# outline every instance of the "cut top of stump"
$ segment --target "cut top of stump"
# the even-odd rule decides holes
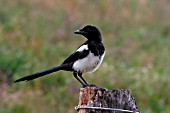
[[[138,109],[137,108],[135,99],[131,95],[129,90],[118,89],[108,90],[104,88],[100,88],[96,86],[88,86],[84,88],[82,88],[80,89],[79,96],[78,113],[128,113],[128,111],[135,113],[139,113]],[[112,109],[114,108],[115,110]],[[105,109],[102,109],[103,108]],[[108,109],[109,108],[111,109]]]

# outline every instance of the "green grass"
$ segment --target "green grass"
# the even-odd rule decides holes
[[[110,89],[118,88],[129,89],[136,100],[139,110],[145,113],[170,113],[170,90],[170,81],[169,76],[170,58],[169,60],[170,52],[170,22],[169,18],[170,2],[167,0],[158,1],[150,0],[144,0],[138,1],[134,0],[128,1],[120,0],[92,1],[88,0],[84,1],[72,0],[73,1],[65,0],[61,2],[53,0],[44,1],[35,0],[17,0],[13,1],[9,0],[1,0],[0,9],[0,93],[0,113],[39,113],[60,113],[67,112],[71,113],[75,112],[74,108],[78,103],[78,91],[81,86],[74,78],[71,73],[61,71],[39,79],[30,82],[14,84],[12,81],[18,78],[47,68],[59,64],[71,53],[77,49],[79,45],[85,41],[85,38],[80,36],[74,35],[73,31],[87,24],[92,24],[98,26],[102,32],[104,43],[106,47],[106,55],[102,65],[94,74],[85,74],[85,78],[91,83]]]

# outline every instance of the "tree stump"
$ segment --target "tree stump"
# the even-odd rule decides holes
[[[112,90],[108,90],[104,88],[100,88],[96,86],[88,86],[84,88],[82,88],[80,89],[79,98],[79,103],[77,107],[76,108],[78,111],[78,113],[126,113],[130,112],[135,113],[139,113],[138,109],[137,108],[135,100],[131,95],[129,90],[116,89]],[[107,109],[110,108],[112,109]]]

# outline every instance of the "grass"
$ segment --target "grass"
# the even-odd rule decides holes
[[[60,63],[82,43],[86,40],[80,36],[74,35],[73,31],[87,24],[92,24],[98,26],[102,32],[104,43],[107,51],[102,65],[94,74],[85,74],[85,78],[91,83],[110,89],[118,88],[129,89],[136,100],[139,110],[145,113],[169,113],[170,93],[169,91],[170,87],[169,70],[170,62],[169,58],[170,52],[170,48],[169,44],[170,40],[170,23],[169,18],[170,2],[167,0],[157,1],[149,0],[143,0],[139,1],[133,0],[129,1],[119,0],[93,1],[87,0],[76,1],[78,0],[64,0],[61,2],[53,0],[43,1],[38,0],[34,1],[33,0],[27,1],[17,0],[13,1],[7,0],[1,0],[0,9],[0,51],[1,55],[0,60],[0,113],[26,113],[28,112],[35,113],[39,112],[44,113],[61,113],[66,112],[70,113],[77,112],[73,109],[78,103],[78,92],[80,85],[74,78],[71,73],[61,71],[39,79],[26,83],[13,84],[12,81],[22,76],[42,70]]]

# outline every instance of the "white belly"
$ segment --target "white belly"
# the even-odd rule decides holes
[[[73,64],[73,69],[77,71],[78,72],[84,73],[87,72],[91,72],[89,73],[96,71],[94,70],[98,70],[97,69],[101,64],[103,60],[105,53],[100,57],[94,56],[94,54],[90,52],[88,56],[82,59],[80,59]]]

